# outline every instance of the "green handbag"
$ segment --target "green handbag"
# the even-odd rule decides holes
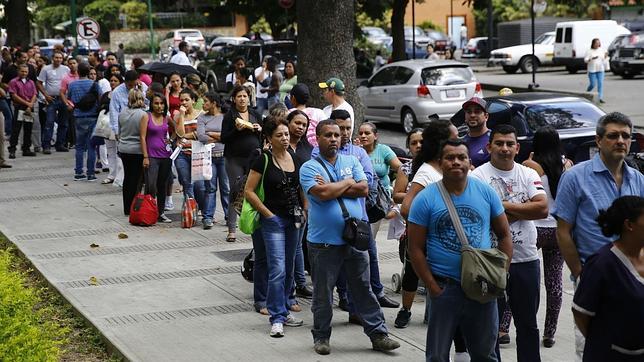
[[[260,216],[259,212],[244,198],[243,202],[240,216],[239,221],[239,229],[244,233],[250,235],[259,228],[260,224],[259,218]],[[261,179],[260,183],[256,189],[256,193],[259,199],[263,202],[265,197],[263,184],[264,176],[268,163],[268,156],[264,152],[264,160],[265,158],[264,168]]]

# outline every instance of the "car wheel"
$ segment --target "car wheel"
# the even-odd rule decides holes
[[[504,71],[509,74],[513,74],[517,72],[518,68],[517,66],[510,66],[504,65],[503,68]]]
[[[404,108],[402,112],[401,121],[404,130],[406,134],[407,133],[411,132],[414,128],[418,127],[418,122],[417,124],[416,118],[412,110],[408,108]]]
[[[625,79],[633,79],[635,75],[635,74],[626,70],[624,70],[624,71],[621,75],[622,78]]]
[[[532,56],[530,55],[528,56],[524,56],[520,61],[520,67],[523,73],[532,73],[534,67],[535,70],[538,69],[539,63],[539,61]]]
[[[577,73],[579,69],[577,67],[571,66],[566,66],[566,70],[570,73],[568,74],[575,74]]]

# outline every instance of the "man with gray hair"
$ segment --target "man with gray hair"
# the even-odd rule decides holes
[[[601,117],[597,125],[595,140],[599,151],[589,160],[582,162],[562,174],[557,191],[557,196],[552,214],[557,218],[557,238],[561,253],[571,273],[576,288],[584,264],[588,258],[606,244],[612,242],[614,238],[604,236],[596,219],[601,209],[607,209],[618,196],[633,195],[644,197],[644,175],[627,165],[624,160],[628,153],[632,142],[632,121],[625,115],[618,112],[612,112]],[[575,342],[577,360],[581,362],[585,342],[582,333],[575,327]],[[573,304],[573,308],[581,313],[589,312]]]

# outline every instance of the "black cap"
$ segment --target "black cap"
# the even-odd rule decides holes
[[[488,112],[486,108],[487,104],[485,100],[481,98],[477,97],[473,97],[464,103],[463,102],[462,108],[464,109],[471,105],[473,105],[481,107],[484,112]]]
[[[299,83],[295,85],[294,85],[292,89],[291,90],[290,95],[294,97],[298,104],[302,104],[303,105],[307,103],[310,98],[310,96],[309,89],[307,85],[303,83]]]

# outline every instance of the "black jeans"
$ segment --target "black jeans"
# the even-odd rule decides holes
[[[20,107],[16,106],[13,115],[13,120],[12,131],[10,139],[9,152],[13,154],[16,150],[21,129],[24,128],[23,133],[23,139],[21,147],[22,151],[26,152],[30,151],[31,143],[31,137],[33,122],[18,121],[18,115],[20,110],[25,110],[27,107]]]
[[[118,154],[122,161],[124,170],[124,177],[122,190],[123,198],[123,207],[125,215],[129,215],[132,202],[137,193],[141,190],[142,185],[143,167],[142,163],[143,161],[143,154],[137,154],[123,153],[119,152]]]
[[[156,198],[159,212],[159,215],[163,215],[166,197],[166,188],[168,180],[168,176],[171,171],[172,162],[170,158],[159,158],[149,157],[150,166],[145,171],[146,175],[145,180],[145,193],[153,196]]]

